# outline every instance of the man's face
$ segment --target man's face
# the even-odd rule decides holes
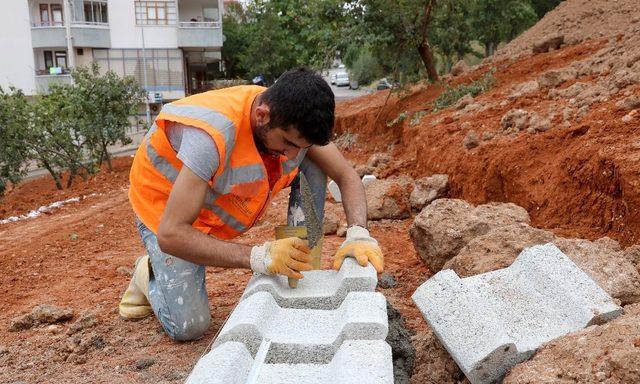
[[[254,132],[254,140],[259,151],[271,155],[283,155],[290,159],[295,158],[299,153],[301,149],[310,147],[312,145],[301,136],[297,128],[292,127],[285,129],[278,127],[272,127],[268,124],[258,124]]]

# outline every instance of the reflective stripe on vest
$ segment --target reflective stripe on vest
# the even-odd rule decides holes
[[[208,209],[217,215],[224,224],[239,232],[245,232],[248,228],[215,203],[215,201],[219,195],[209,188],[208,187],[205,195],[204,208]],[[147,138],[146,148],[148,157],[155,169],[159,172],[173,184],[177,178],[179,171],[164,158],[160,156]]]

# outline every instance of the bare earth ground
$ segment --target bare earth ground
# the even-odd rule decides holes
[[[640,97],[640,82],[632,82],[592,102],[578,119],[575,99],[552,97],[549,89],[541,88],[519,97],[511,97],[516,86],[537,79],[548,70],[560,70],[578,62],[612,54],[606,50],[619,44],[621,52],[637,49],[637,32],[629,28],[640,25],[637,1],[597,1],[569,0],[510,45],[509,55],[501,55],[463,75],[446,80],[452,85],[469,82],[495,67],[496,85],[475,99],[479,109],[471,111],[448,109],[431,114],[431,102],[442,92],[442,86],[415,85],[411,90],[392,95],[383,109],[388,90],[338,105],[337,131],[342,137],[347,157],[360,165],[376,152],[390,153],[395,161],[378,176],[405,174],[418,177],[439,173],[449,174],[450,197],[461,198],[475,204],[493,201],[513,202],[527,209],[534,226],[551,230],[561,236],[594,239],[607,235],[627,247],[640,242],[640,110],[621,110],[618,104],[632,97]],[[0,225],[0,382],[182,382],[210,343],[239,298],[251,274],[247,271],[208,268],[207,283],[213,322],[206,336],[197,342],[173,343],[165,336],[155,318],[130,323],[117,318],[117,303],[129,279],[127,272],[144,249],[137,235],[126,194],[130,157],[117,160],[115,172],[104,171],[86,182],[77,181],[73,189],[58,192],[49,179],[39,179],[19,185],[0,202],[0,219],[21,214],[49,203],[77,196],[89,197],[33,219]],[[397,287],[380,290],[405,317],[409,328],[419,332],[428,327],[409,297],[431,274],[416,254],[407,232],[413,219],[371,222],[372,233],[380,242],[386,256],[386,270],[398,280]],[[39,303],[73,308],[75,315],[71,321],[17,332],[7,331],[12,318],[27,313]],[[504,133],[500,119],[513,108],[535,112],[551,120],[551,128],[541,132]],[[535,56],[528,51],[531,43],[547,34],[564,31],[560,26],[568,19],[587,41]],[[263,221],[239,240],[251,245],[273,238],[273,227],[285,221],[286,194],[278,195]],[[605,83],[620,69],[580,74],[555,86],[554,91],[564,91],[581,82],[590,87]],[[323,253],[325,266],[342,239],[328,235]],[[94,317],[96,323],[70,335],[72,324],[80,317]],[[481,139],[476,148],[468,148],[462,143],[472,131]],[[403,111],[410,117],[388,128],[387,124]],[[429,372],[424,372],[411,378],[413,383],[427,383]],[[632,55],[621,58],[632,63],[624,70],[636,71]],[[613,38],[601,31],[610,29],[618,32]],[[339,206],[330,202],[329,209],[340,212]],[[571,109],[570,118],[563,118],[564,110]]]

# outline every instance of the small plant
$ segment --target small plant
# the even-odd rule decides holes
[[[421,118],[427,114],[427,112],[422,110],[415,113],[414,113],[410,122],[410,126],[414,126],[420,123]]]
[[[387,122],[387,127],[391,127],[405,120],[408,116],[407,111],[403,111],[405,112],[400,113],[396,118],[392,120]]]
[[[461,98],[467,94],[470,94],[475,97],[479,94],[488,91],[497,79],[493,76],[495,69],[492,69],[486,73],[479,79],[474,81],[470,84],[462,84],[454,88],[451,87],[445,84],[445,90],[433,103],[432,113],[446,108],[456,103]]]

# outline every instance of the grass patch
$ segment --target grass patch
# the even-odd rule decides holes
[[[467,94],[470,94],[475,97],[479,94],[489,90],[496,80],[493,74],[496,69],[492,69],[486,73],[479,79],[469,84],[462,84],[454,88],[451,87],[447,84],[445,84],[445,89],[442,93],[432,104],[432,112],[436,112],[446,108],[456,103],[461,98]]]

